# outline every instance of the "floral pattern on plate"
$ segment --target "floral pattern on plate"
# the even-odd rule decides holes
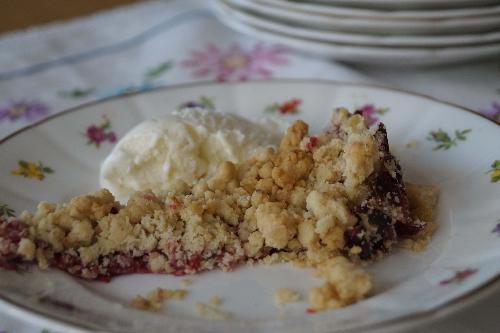
[[[87,145],[95,145],[96,148],[99,148],[102,143],[105,142],[115,143],[117,139],[117,135],[111,128],[111,122],[107,116],[103,116],[103,121],[98,125],[93,124],[89,126],[86,130],[85,136],[88,138]]]
[[[489,118],[497,122],[498,123],[500,123],[500,103],[496,102],[492,102],[491,107],[490,109],[486,110],[481,110],[478,112]]]
[[[215,102],[213,98],[201,95],[198,99],[194,100],[191,100],[181,104],[178,108],[180,109],[183,108],[188,108],[195,107],[204,108],[212,111],[215,110]]]
[[[264,111],[270,113],[278,113],[283,115],[290,114],[296,114],[300,112],[299,108],[302,103],[302,99],[294,98],[281,103],[274,103],[267,106]]]
[[[468,269],[460,270],[456,271],[453,276],[447,279],[442,280],[438,283],[441,285],[446,285],[454,283],[460,283],[467,279],[471,276],[478,272],[478,269],[474,268],[466,268]]]
[[[495,160],[491,165],[491,169],[487,172],[490,174],[491,182],[496,182],[500,181],[500,160]]]
[[[366,104],[359,108],[356,108],[365,118],[367,121],[369,126],[371,126],[378,122],[379,122],[379,117],[378,119],[377,115],[383,115],[387,113],[390,109],[391,108],[385,107],[376,107],[374,104],[370,103]]]
[[[36,179],[41,181],[45,179],[46,175],[51,174],[55,171],[53,169],[45,165],[40,161],[36,163],[31,161],[19,160],[18,163],[18,168],[11,171],[11,175],[16,176],[21,176],[32,179]]]
[[[496,234],[499,236],[500,236],[500,219],[496,221],[498,222],[495,226],[491,232],[491,233]]]
[[[0,122],[7,120],[13,122],[23,118],[26,120],[30,121],[39,119],[49,114],[49,107],[45,104],[39,101],[18,100],[13,102],[6,106],[0,108]]]
[[[460,141],[467,141],[467,134],[473,130],[469,129],[459,130],[455,130],[453,139],[445,130],[439,129],[436,131],[430,131],[428,136],[426,140],[433,141],[438,144],[434,148],[434,150],[441,150],[439,149],[447,150],[452,147],[457,146]]]
[[[7,204],[4,204],[0,203],[0,217],[13,217],[15,216],[15,212],[14,209],[10,208]],[[0,332],[1,333],[1,330]]]
[[[189,58],[182,62],[183,66],[193,70],[192,75],[199,78],[206,77],[214,77],[217,81],[240,80],[246,80],[254,78],[271,78],[273,73],[271,68],[275,66],[280,66],[288,64],[286,54],[288,53],[287,49],[280,46],[257,43],[255,46],[247,50],[238,44],[234,44],[226,48],[217,46],[213,44],[208,44],[202,49],[197,49],[192,51]]]

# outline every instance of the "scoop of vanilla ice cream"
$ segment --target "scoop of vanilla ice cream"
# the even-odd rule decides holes
[[[128,132],[117,144],[101,166],[100,179],[101,186],[110,190],[123,203],[134,191],[152,189],[156,194],[172,189],[181,181],[191,185],[200,179],[212,176],[223,161],[239,163],[250,157],[258,148],[278,145],[286,126],[273,119],[264,119],[257,123],[233,114],[226,114],[199,108],[184,108],[161,118],[144,121]]]

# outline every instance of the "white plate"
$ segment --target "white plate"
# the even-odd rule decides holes
[[[443,64],[460,63],[475,60],[491,58],[500,54],[500,43],[481,45],[437,48],[409,47],[401,47],[395,48],[371,46],[360,46],[329,42],[316,39],[299,37],[287,33],[283,33],[261,28],[238,21],[235,16],[229,14],[215,2],[214,7],[219,18],[230,27],[240,32],[262,39],[286,45],[300,52],[306,53],[348,62],[379,64],[398,66],[423,66]]]
[[[498,0],[314,0],[313,2],[332,5],[338,5],[350,7],[386,9],[423,9],[446,8],[462,8],[489,5],[498,3]]]
[[[404,20],[408,19],[415,20],[431,20],[451,18],[475,17],[500,13],[500,5],[495,5],[469,8],[429,10],[377,10],[343,7],[330,5],[329,6],[307,2],[299,2],[283,0],[249,0],[257,4],[261,4],[263,9],[269,6],[289,11],[300,13],[306,13],[323,16],[328,16],[334,19],[341,17],[363,18],[373,20]]]
[[[339,17],[335,18],[307,13],[299,13],[269,6],[264,6],[249,0],[215,0],[218,1],[223,1],[260,14],[276,18],[278,20],[288,21],[292,25],[299,25],[305,27],[314,27],[322,29],[334,29],[339,31],[354,32],[358,32],[372,34],[406,34],[410,35],[427,34],[465,34],[488,31],[500,27],[500,14],[492,14],[479,17],[461,18],[457,19],[453,18],[425,21],[427,20],[374,20],[365,18]]]
[[[352,45],[371,46],[412,47],[439,47],[465,45],[473,45],[500,42],[500,28],[495,32],[479,34],[463,35],[446,35],[422,36],[424,35],[409,36],[395,35],[383,36],[347,33],[333,30],[322,30],[311,28],[306,28],[290,25],[286,22],[274,19],[261,15],[234,7],[221,1],[216,4],[223,12],[244,24],[250,25],[274,32],[287,34],[301,38],[308,38],[328,42]]]
[[[500,215],[500,182],[492,182],[491,164],[500,158],[498,142],[500,127],[491,121],[457,107],[420,96],[375,87],[319,81],[269,81],[219,84],[215,83],[178,86],[87,105],[58,114],[12,135],[0,142],[0,200],[19,212],[25,209],[33,210],[39,200],[60,201],[98,188],[98,172],[100,163],[113,146],[109,141],[98,147],[87,144],[86,129],[93,124],[98,125],[106,118],[111,122],[106,131],[113,131],[119,138],[141,120],[164,114],[184,103],[205,96],[211,98],[219,110],[233,112],[255,119],[262,116],[267,106],[297,97],[302,101],[297,114],[282,115],[287,120],[301,118],[310,123],[313,132],[322,130],[334,107],[345,106],[352,109],[373,104],[372,115],[387,124],[392,150],[401,162],[406,180],[439,185],[441,192],[437,221],[439,227],[428,248],[419,254],[401,250],[368,268],[374,277],[375,292],[370,298],[343,309],[311,315],[305,312],[308,303],[304,300],[281,311],[273,306],[272,294],[277,287],[292,287],[305,295],[307,289],[318,283],[307,270],[280,265],[272,266],[240,267],[231,273],[209,272],[192,277],[193,282],[187,300],[169,302],[164,312],[155,314],[143,312],[126,307],[127,302],[138,293],[144,293],[159,286],[173,288],[181,287],[181,278],[167,275],[133,275],[116,278],[109,284],[79,280],[57,271],[42,272],[35,269],[26,272],[0,271],[0,311],[61,332],[81,332],[89,329],[118,332],[288,332],[343,332],[356,329],[381,328],[385,331],[394,325],[406,325],[416,319],[427,319],[455,307],[487,283],[500,278],[500,237],[494,230]],[[229,321],[213,322],[197,317],[193,308],[194,302],[205,302],[215,294],[224,299],[223,308],[231,311],[235,317]],[[54,170],[41,181],[12,175],[10,171],[19,167],[18,160],[40,162]],[[454,137],[456,130],[472,129],[466,139],[445,150],[434,150],[438,143],[428,139],[429,133],[440,129]],[[383,115],[376,114],[376,108],[389,108]]]

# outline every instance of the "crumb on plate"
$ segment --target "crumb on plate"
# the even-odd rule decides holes
[[[320,311],[342,307],[355,302],[366,297],[372,288],[372,283],[369,275],[354,264],[344,257],[339,256],[328,260],[318,266],[315,275],[326,280],[322,286],[310,289],[309,298],[311,309],[316,311]]]
[[[143,296],[139,295],[130,301],[131,306],[138,309],[152,312],[156,312],[160,310],[166,300],[181,300],[185,298],[187,294],[187,290],[183,289],[172,289],[156,288],[156,289],[147,294],[147,296]]]
[[[215,296],[210,299],[208,303],[202,303],[200,302],[195,304],[195,309],[198,314],[202,317],[206,319],[213,320],[228,320],[233,317],[232,313],[225,311],[220,308],[222,301],[219,297]]]
[[[299,301],[300,299],[300,295],[298,292],[288,288],[279,288],[275,291],[274,296],[274,298],[276,305],[281,306]]]
[[[190,279],[186,278],[181,280],[181,284],[183,287],[187,287],[192,285],[193,283],[194,282]]]

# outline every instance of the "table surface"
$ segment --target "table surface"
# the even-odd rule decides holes
[[[32,29],[26,32],[0,35],[0,112],[17,102],[44,107],[43,111],[14,117],[0,117],[0,138],[46,116],[83,103],[115,94],[145,90],[152,87],[191,82],[221,79],[234,80],[239,78],[213,65],[227,56],[236,55],[252,58],[258,52],[272,50],[273,46],[232,31],[219,23],[206,7],[205,0],[181,0],[143,2],[67,23]],[[388,68],[343,64],[286,51],[286,64],[262,63],[268,73],[248,72],[249,79],[282,78],[314,78],[384,85],[428,95],[464,106],[500,120],[500,61],[428,68]],[[74,1],[55,0],[41,1],[16,0],[3,2],[0,14],[0,31],[12,30],[57,19],[67,18],[137,1],[130,0]],[[423,327],[417,328],[414,332],[500,332],[500,292],[492,294],[473,306]],[[0,332],[15,333],[40,333],[44,327],[35,327],[0,314]],[[155,78],[147,81],[144,74],[152,69],[157,69]],[[188,66],[200,53],[203,57],[195,63],[195,68]]]
[[[22,29],[52,22],[71,19],[79,16],[88,15],[103,10],[114,8],[120,6],[139,2],[140,0],[75,0],[71,1],[65,0],[36,1],[30,0],[17,0],[13,1],[5,0],[1,2],[0,21],[0,33]]]

